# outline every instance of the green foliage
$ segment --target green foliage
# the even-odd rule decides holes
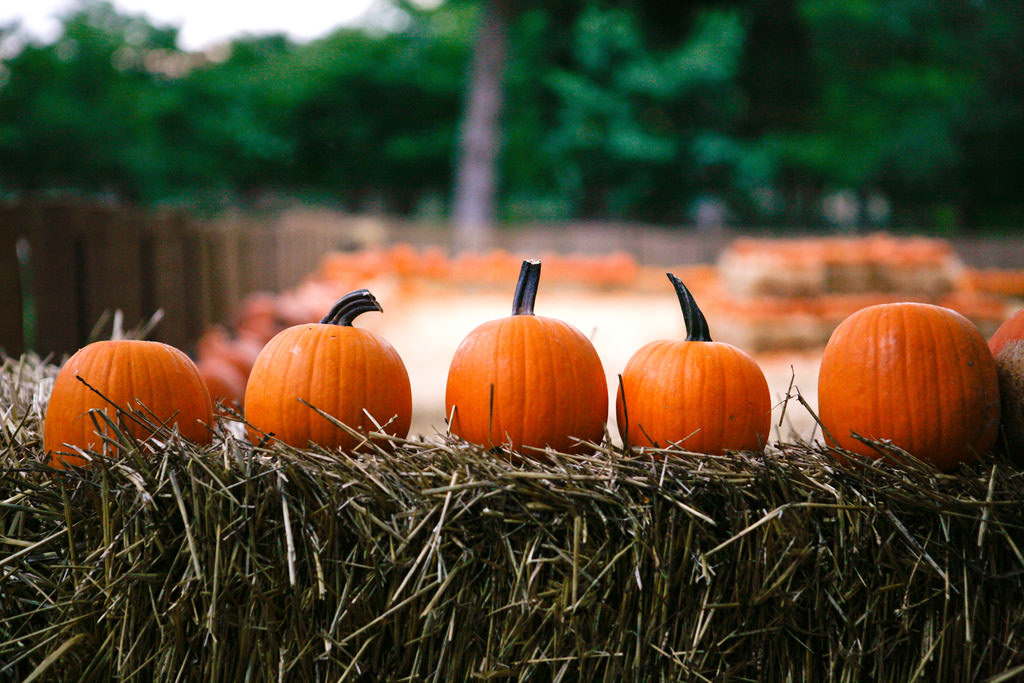
[[[306,78],[304,90],[293,99],[290,120],[296,146],[295,182],[301,186],[342,197],[355,208],[378,193],[388,194],[398,210],[409,210],[423,193],[444,192],[452,174],[451,164],[468,44],[458,38],[463,28],[457,16],[419,30],[376,37],[359,31],[341,31],[297,55]]]
[[[961,49],[968,27],[954,24],[943,3],[907,1],[885,5],[871,2],[834,3],[823,0],[804,1],[802,12],[818,37],[814,49],[816,63],[823,76],[817,119],[809,135],[827,137],[826,145],[811,146],[816,152],[796,161],[834,182],[856,187],[874,183],[890,187],[901,183],[907,191],[926,189],[958,160],[957,127],[968,112],[969,102],[978,95],[975,77],[968,69]]]
[[[563,199],[572,215],[673,220],[683,219],[690,190],[686,187],[715,166],[717,161],[700,157],[701,140],[730,131],[741,109],[739,94],[733,83],[742,51],[744,28],[737,12],[729,10],[696,10],[690,33],[681,40],[652,47],[638,16],[627,9],[585,6],[572,27],[567,59],[557,68],[539,72],[529,92],[538,88],[550,99],[552,119],[535,129],[541,155],[534,156],[533,166],[549,166],[549,173],[537,175]],[[515,188],[524,195],[526,188]]]
[[[1017,189],[1024,174],[1024,17],[1014,0],[852,0],[711,0],[695,3],[519,2],[510,27],[510,56],[506,68],[499,204],[506,220],[578,217],[684,222],[690,220],[695,199],[708,196],[724,199],[739,222],[815,224],[821,195],[836,188],[884,195],[892,203],[896,222],[928,226],[939,216],[952,226],[1017,225],[1024,217],[1024,203]],[[146,203],[234,204],[279,193],[322,198],[355,210],[371,205],[407,215],[450,195],[458,131],[479,0],[451,0],[432,10],[397,2],[407,21],[395,30],[343,29],[304,45],[273,35],[236,40],[221,54],[191,56],[177,48],[177,30],[117,12],[108,2],[83,0],[63,17],[63,31],[51,44],[29,42],[0,62],[0,193],[28,193],[67,189]]]
[[[233,41],[224,59],[189,56],[175,48],[175,31],[153,28],[139,18],[119,17],[109,4],[87,2],[65,19],[63,35],[51,45],[30,45],[3,64],[8,77],[0,90],[0,187],[26,192],[65,187],[151,203],[173,201],[236,201],[280,191],[322,193],[355,204],[379,192],[407,207],[425,190],[442,191],[448,182],[467,46],[463,25],[439,11],[436,23],[413,31],[380,35],[348,29],[307,45],[295,45],[279,35]]]
[[[130,173],[131,143],[145,134],[145,122],[132,114],[155,86],[152,77],[141,69],[139,54],[165,48],[174,41],[174,32],[154,30],[141,20],[117,15],[109,4],[94,4],[86,6],[65,20],[63,34],[50,46],[30,45],[4,64],[8,76],[0,95],[0,170],[4,184],[27,189],[62,186],[101,191],[115,187],[130,196],[138,191],[138,179]]]

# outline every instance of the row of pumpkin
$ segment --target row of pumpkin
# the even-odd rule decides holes
[[[1001,431],[1013,449],[1024,450],[1024,310],[1005,322],[989,341],[961,314],[933,304],[902,302],[873,305],[856,312],[837,327],[824,350],[819,374],[818,411],[827,442],[867,457],[884,457],[881,439],[947,471],[992,449]],[[609,398],[602,362],[588,338],[565,321],[533,314],[542,263],[523,261],[509,316],[483,323],[465,337],[450,362],[444,405],[451,433],[470,442],[524,456],[542,457],[545,448],[568,453],[590,448],[604,437]],[[411,425],[412,401],[408,372],[394,347],[379,334],[352,325],[359,314],[382,309],[369,291],[360,289],[343,296],[319,323],[295,324],[274,335],[258,353],[247,382],[243,404],[249,439],[255,443],[279,441],[301,448],[312,444],[350,452],[376,433],[405,439]],[[771,400],[764,375],[754,358],[735,346],[711,340],[705,318],[685,284],[669,272],[686,323],[687,339],[651,341],[632,356],[619,376],[615,412],[624,447],[677,448],[711,454],[764,448],[770,432]],[[120,340],[91,343],[70,357],[56,377],[44,420],[44,447],[54,467],[87,466],[91,453],[117,454],[120,430],[148,439],[156,426],[176,426],[183,438],[208,443],[214,418],[210,390],[194,362],[182,351],[158,342]]]

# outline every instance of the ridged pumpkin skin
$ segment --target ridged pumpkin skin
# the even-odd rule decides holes
[[[1018,462],[1024,462],[1024,308],[999,326],[988,342],[995,359],[1000,390],[1002,411],[1001,416],[1003,431],[1009,455]]]
[[[578,329],[561,320],[533,315],[532,308],[536,285],[534,278],[528,304],[524,308],[515,303],[513,315],[481,324],[467,335],[456,351],[451,362],[446,387],[445,405],[451,433],[468,441],[488,447],[505,446],[524,455],[537,456],[529,450],[549,448],[568,453],[581,450],[581,441],[597,443],[603,439],[608,413],[608,390],[602,364],[594,346]],[[539,278],[539,262],[525,262],[516,298],[519,302],[524,277]]]
[[[77,455],[68,445],[114,457],[118,453],[100,438],[90,410],[103,411],[136,438],[142,440],[152,435],[152,431],[127,415],[118,416],[114,404],[126,413],[139,412],[150,423],[161,422],[177,426],[182,436],[196,443],[210,443],[213,419],[212,402],[206,385],[193,361],[179,349],[159,342],[138,340],[113,340],[95,342],[80,349],[68,359],[56,377],[44,419],[43,442],[52,466],[63,470],[66,466],[88,467],[89,461]],[[102,433],[108,433],[103,417],[96,415]],[[96,390],[90,389],[79,377]]]
[[[244,405],[251,441],[257,442],[269,435],[291,446],[303,448],[316,444],[327,449],[353,450],[363,441],[333,423],[310,406],[363,433],[380,430],[400,438],[407,436],[411,424],[412,404],[409,376],[401,357],[388,341],[371,331],[351,326],[350,319],[347,324],[325,322],[296,325],[280,332],[267,342],[255,361],[246,386]],[[377,307],[359,310],[381,310]]]
[[[688,451],[719,455],[731,450],[762,451],[769,437],[771,422],[771,399],[766,379],[759,365],[741,349],[726,343],[712,341],[706,331],[706,324],[685,286],[669,273],[680,297],[689,334],[687,340],[661,340],[648,343],[632,355],[623,372],[616,402],[617,425],[625,446],[666,448],[677,444]]]
[[[608,411],[607,384],[598,355],[588,339],[574,327],[560,320],[530,315],[511,317],[482,324],[470,333],[455,352],[448,375],[445,403],[452,433],[468,441],[490,447],[508,444],[514,451],[549,446],[559,452],[573,452],[581,440],[597,443],[602,440]],[[492,411],[491,390],[494,386]]]
[[[907,302],[870,306],[851,315],[835,329],[823,352],[818,381],[819,416],[829,443],[869,458],[880,458],[880,453],[852,436],[851,432],[872,440],[890,440],[894,445],[943,470],[950,470],[963,462],[972,461],[992,447],[997,437],[1000,414],[999,390],[994,359],[985,340],[974,324],[955,311],[928,304]]]

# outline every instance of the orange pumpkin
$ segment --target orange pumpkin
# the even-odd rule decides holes
[[[161,342],[136,340],[97,341],[80,349],[68,359],[56,377],[44,419],[43,444],[53,466],[60,469],[70,466],[88,466],[89,460],[79,455],[78,450],[95,452],[114,457],[118,452],[109,439],[116,439],[106,418],[141,441],[153,435],[151,425],[164,424],[176,427],[184,437],[198,443],[209,443],[211,439],[210,427],[213,421],[212,404],[208,389],[195,364],[182,351]]]
[[[363,440],[338,426],[320,412],[361,433],[382,431],[402,439],[408,434],[412,412],[411,387],[406,367],[395,349],[387,340],[371,331],[354,327],[352,321],[362,313],[383,310],[369,291],[362,289],[344,295],[320,322],[297,325],[284,329],[269,340],[255,361],[246,386],[244,404],[250,438],[255,442],[269,435],[291,446],[303,448],[312,443],[330,449],[354,450]]]
[[[1002,411],[1001,417],[1004,435],[1009,454],[1019,461],[1024,461],[1024,308],[1001,324],[988,342],[995,360],[1000,390]]]
[[[540,261],[528,260],[523,262],[514,297],[512,316],[483,323],[468,334],[456,350],[450,365],[446,389],[445,404],[451,432],[468,441],[488,447],[506,446],[518,452],[549,447],[561,452],[573,452],[585,448],[585,442],[598,443],[603,437],[608,411],[607,384],[601,362],[593,345],[578,329],[558,319],[536,316],[533,312],[541,268]]]
[[[200,357],[196,364],[199,371],[207,385],[211,398],[215,404],[219,402],[227,406],[235,403],[240,406],[243,404],[246,381],[246,376],[230,361],[220,356]]]
[[[689,291],[679,278],[669,273],[682,309],[687,335],[685,341],[671,340],[653,341],[640,348],[629,360],[622,374],[616,402],[617,424],[625,446],[666,447],[677,445],[694,452],[721,454],[729,450],[761,451],[770,435],[771,407],[769,388],[761,368],[748,354],[733,345],[712,341],[706,320]]]
[[[944,470],[951,470],[960,463],[973,460],[993,446],[997,435],[1000,413],[999,390],[994,359],[985,340],[975,325],[956,311],[929,304],[904,302],[873,305],[848,316],[834,331],[825,348],[820,367],[818,386],[819,415],[828,443],[870,458],[884,457],[877,449],[861,441],[855,435],[872,440],[890,440],[894,445]]]

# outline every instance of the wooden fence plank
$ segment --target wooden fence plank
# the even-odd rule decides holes
[[[10,356],[18,356],[24,351],[23,320],[24,303],[20,277],[21,271],[17,250],[19,235],[13,209],[6,207],[0,207],[0,349]]]
[[[202,314],[203,329],[211,325],[231,320],[237,313],[243,294],[241,280],[245,277],[258,277],[260,273],[246,273],[243,265],[244,257],[239,237],[244,230],[239,224],[228,225],[216,223],[198,226],[194,238],[199,246],[196,266],[201,284],[203,301],[196,303]]]
[[[189,245],[185,231],[185,221],[179,214],[167,213],[150,218],[140,233],[140,269],[144,276],[142,309],[143,315],[150,316],[161,310],[164,316],[154,331],[152,338],[185,350],[194,339],[189,323],[189,315],[187,310],[189,279],[189,274],[186,270],[186,251]]]
[[[135,211],[115,211],[105,207],[87,206],[77,212],[77,239],[81,246],[80,251],[84,300],[81,306],[85,322],[91,329],[105,316],[119,310],[123,315],[124,326],[129,329],[142,321],[142,291],[140,243],[137,227],[133,221]],[[106,326],[101,332],[104,337],[109,330]]]
[[[30,245],[30,267],[32,271],[33,294],[36,308],[35,329],[37,351],[44,355],[53,353],[58,360],[61,355],[74,352],[88,335],[89,326],[84,318],[82,296],[82,267],[80,257],[80,243],[76,236],[75,215],[79,207],[66,203],[52,205],[25,205],[23,215],[23,231],[28,237]]]
[[[279,243],[273,231],[262,221],[248,225],[239,230],[237,220],[233,232],[237,237],[239,248],[239,272],[240,294],[243,297],[250,294],[263,291],[277,291],[280,287],[280,274],[278,268],[279,257],[278,250]]]

